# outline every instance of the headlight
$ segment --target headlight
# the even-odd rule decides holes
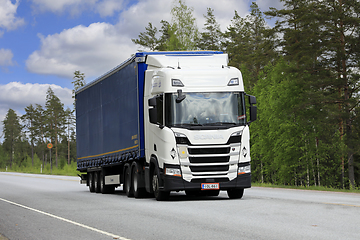
[[[230,135],[233,136],[241,136],[242,134],[242,129],[241,131],[235,132],[232,134]]]
[[[176,141],[177,144],[188,145],[190,145],[190,143],[186,135],[181,133],[174,132],[175,137]]]
[[[181,137],[186,138],[187,136],[185,134],[174,132],[175,137]]]
[[[238,175],[249,173],[251,173],[251,166],[249,165],[245,166],[240,166],[238,169]]]
[[[181,170],[176,168],[167,168],[166,167],[165,172],[166,175],[175,176],[181,177]]]

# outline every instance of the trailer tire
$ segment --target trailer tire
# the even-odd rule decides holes
[[[113,185],[105,185],[105,182],[104,173],[102,170],[100,173],[100,191],[102,194],[106,194],[113,193],[115,189],[115,186]]]
[[[159,183],[160,181],[160,175],[159,170],[157,167],[154,171],[152,181],[152,187],[154,194],[155,197],[157,201],[164,201],[168,200],[170,193],[169,191],[162,191],[161,192]]]
[[[89,172],[88,174],[89,190],[89,191],[93,193],[94,192],[95,192],[94,176],[93,172]]]
[[[243,196],[244,190],[243,188],[241,189],[228,189],[227,192],[229,198],[232,199],[241,199]]]
[[[131,168],[132,167],[128,166],[125,171],[125,176],[124,191],[125,191],[127,196],[130,197],[134,197],[134,194],[132,186],[131,169]]]
[[[140,198],[144,197],[146,192],[144,187],[138,187],[141,185],[140,182],[141,181],[142,181],[140,174],[140,171],[139,164],[135,162],[134,163],[132,167],[132,181],[133,193],[135,198]]]
[[[100,193],[101,192],[101,188],[100,173],[101,172],[98,171],[94,172],[94,185],[95,191],[96,193]]]

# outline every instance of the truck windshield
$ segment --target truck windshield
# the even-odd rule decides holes
[[[199,92],[195,93],[181,93],[186,96],[185,99],[180,102],[175,102],[179,95],[176,93],[171,93],[165,94],[165,109],[166,107],[165,118],[166,126],[171,127],[177,127],[192,128],[196,127],[203,128],[203,127],[210,128],[216,127],[217,128],[228,128],[234,126],[245,125],[246,121],[244,99],[244,93],[236,92],[226,92],[206,93]]]

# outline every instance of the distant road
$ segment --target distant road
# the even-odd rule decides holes
[[[182,192],[172,194],[169,201],[159,202],[152,198],[135,199],[129,198],[119,189],[113,195],[106,195],[90,193],[85,185],[79,185],[79,177],[54,176],[12,173],[0,172],[0,233],[11,240],[52,239],[66,240],[73,239],[123,239],[139,240],[144,239],[169,239],[173,240],[204,239],[327,239],[360,239],[360,194],[267,188],[256,187],[245,190],[244,197],[240,200],[229,200],[226,193],[222,191],[218,197],[209,197],[189,198]]]

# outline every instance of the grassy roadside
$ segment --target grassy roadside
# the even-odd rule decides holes
[[[356,193],[360,193],[360,189],[355,189],[351,190],[347,189],[341,189],[328,187],[322,186],[308,186],[310,187],[304,186],[298,186],[282,185],[278,185],[267,183],[252,183],[252,186],[257,187],[264,187],[275,188],[294,189],[306,190],[323,191],[341,192]]]
[[[44,167],[40,166],[42,165],[36,166],[14,166],[10,169],[11,168],[5,169],[7,168],[0,168],[0,172],[9,172],[30,173],[35,174],[54,175],[75,176],[77,176],[80,172],[79,173],[76,169],[77,167],[76,163],[71,163],[70,165],[66,164],[60,168],[61,167],[57,168],[53,166],[52,170],[49,163]]]
[[[8,238],[7,238],[0,233],[0,240],[8,240]]]

